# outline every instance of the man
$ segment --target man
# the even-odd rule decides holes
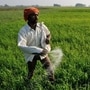
[[[48,54],[50,51],[51,50],[50,45],[50,36],[51,38],[50,32],[46,26],[42,23],[38,23],[38,19],[39,11],[37,8],[33,7],[29,7],[29,8],[24,9],[24,20],[27,22],[25,26],[22,27],[18,34],[18,45],[20,48],[24,53],[26,62],[28,66],[28,79],[31,79],[33,75],[34,70],[37,62],[37,60],[41,60],[40,61],[45,69],[46,69],[48,76],[49,81],[52,83],[54,80],[54,76],[53,71],[50,60],[48,56]]]

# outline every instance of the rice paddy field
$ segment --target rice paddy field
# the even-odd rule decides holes
[[[56,80],[54,84],[52,86],[48,81],[45,75],[45,71],[42,67],[41,63],[39,61],[37,64],[34,74],[33,78],[29,81],[28,82],[24,80],[24,76],[25,78],[27,74],[27,68],[22,51],[17,47],[17,35],[21,27],[26,23],[23,18],[23,9],[0,9],[0,90],[90,90],[90,8],[83,8],[67,7],[69,8],[63,7],[54,7],[56,8],[50,7],[42,7],[44,8],[39,8],[40,10],[39,18],[39,22],[43,22],[42,21],[46,24],[50,31],[52,36],[51,40],[51,44],[52,50],[58,47],[58,48],[62,49],[64,55],[63,56],[62,61],[59,65],[55,70],[55,76]]]

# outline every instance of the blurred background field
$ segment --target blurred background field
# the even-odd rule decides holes
[[[51,42],[52,50],[56,48],[57,47],[63,50],[64,55],[62,59],[62,61],[59,65],[55,70],[55,75],[56,81],[54,85],[51,85],[48,81],[45,75],[45,71],[43,70],[40,62],[38,62],[35,70],[35,74],[30,82],[26,82],[25,83],[24,78],[27,74],[27,69],[23,54],[17,46],[17,36],[18,32],[22,26],[26,23],[23,19],[23,9],[17,9],[13,8],[7,9],[0,9],[0,90],[90,90],[90,8],[79,8],[71,7],[73,8],[67,7],[69,8],[61,7],[56,8],[48,7],[42,7],[44,8],[39,8],[40,10],[39,18],[39,22],[41,22],[43,21],[48,27],[51,32],[52,37]]]

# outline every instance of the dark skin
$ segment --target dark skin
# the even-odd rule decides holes
[[[28,24],[32,29],[36,30],[36,26],[38,21],[38,14],[33,13],[29,15],[28,18]]]
[[[38,14],[33,13],[29,15],[28,18],[28,24],[32,29],[36,30],[36,26],[38,21]],[[42,56],[47,54],[47,50],[45,49],[43,49],[43,51],[37,55],[42,55]],[[47,35],[46,42],[45,40],[46,44],[48,44],[50,43],[50,35]],[[38,53],[34,53],[32,54],[36,54]]]

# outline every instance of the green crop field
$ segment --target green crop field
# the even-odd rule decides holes
[[[27,72],[27,67],[24,58],[23,54],[19,48],[17,46],[17,36],[18,32],[22,26],[26,23],[23,19],[23,9],[5,9],[7,10],[1,9],[0,12],[0,90],[90,90],[90,8],[64,8],[66,7],[54,8],[49,7],[45,8],[40,8],[39,21],[40,22],[42,22],[43,21],[48,27],[51,32],[52,37],[51,42],[51,44],[52,50],[58,47],[58,48],[62,49],[64,55],[63,56],[62,61],[59,65],[55,70],[55,76],[56,80],[54,85],[51,85],[48,81],[45,75],[45,69],[44,71],[40,62],[38,62],[35,70],[33,78],[29,81],[27,83],[24,79],[25,76],[26,78]]]

